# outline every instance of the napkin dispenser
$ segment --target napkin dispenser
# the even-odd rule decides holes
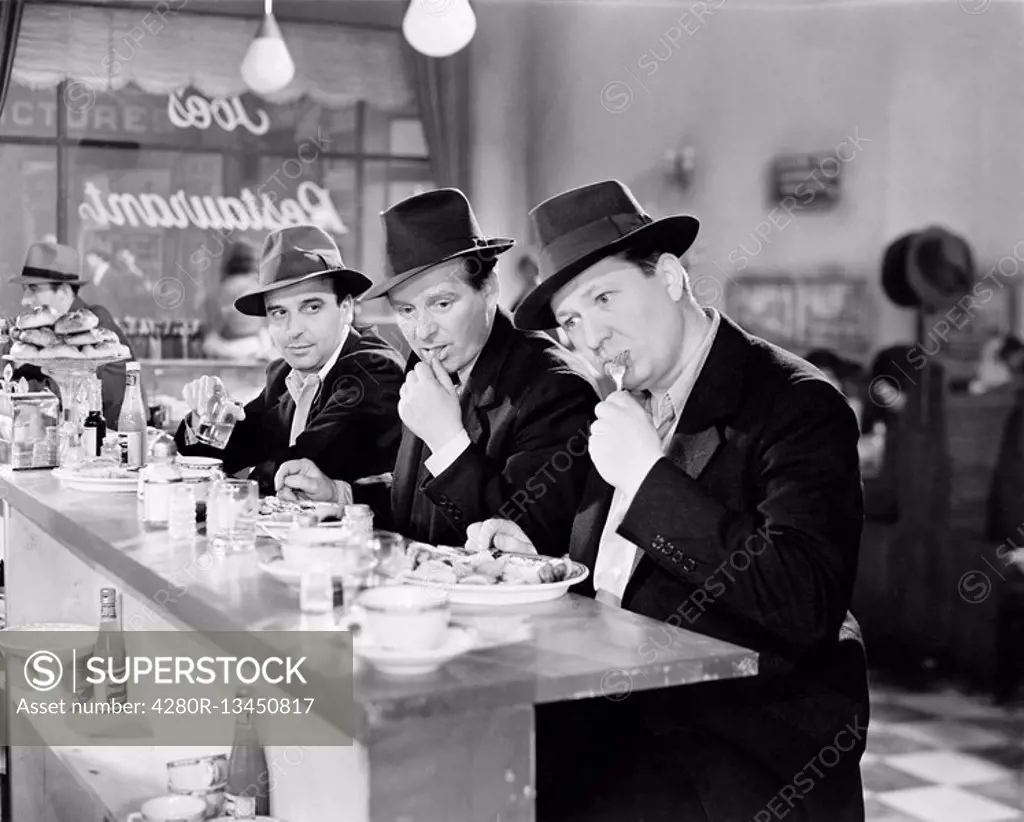
[[[53,468],[58,466],[58,425],[60,414],[60,399],[49,391],[15,393],[3,390],[0,394],[0,465],[16,470]]]

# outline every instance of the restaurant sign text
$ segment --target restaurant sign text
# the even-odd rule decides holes
[[[177,229],[192,227],[202,230],[241,231],[269,231],[308,223],[312,223],[331,233],[341,234],[349,232],[331,198],[329,190],[309,180],[298,183],[295,198],[277,197],[267,193],[254,194],[251,189],[243,188],[238,196],[191,195],[182,189],[166,197],[158,193],[106,192],[90,180],[84,187],[85,201],[79,205],[78,215],[95,229],[122,226]]]

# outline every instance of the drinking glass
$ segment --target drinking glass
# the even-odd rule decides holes
[[[224,553],[255,550],[256,521],[259,502],[257,481],[244,479],[223,479],[213,483],[209,492],[207,504],[207,535],[211,549]]]
[[[237,411],[237,406],[225,393],[219,392],[214,395],[203,413],[199,414],[194,432],[198,440],[216,449],[224,449],[227,445],[229,439],[238,420]]]
[[[376,572],[387,580],[392,580],[400,576],[407,566],[407,541],[402,535],[391,531],[375,530],[369,544],[370,549],[376,561]]]

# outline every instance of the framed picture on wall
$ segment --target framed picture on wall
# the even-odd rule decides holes
[[[729,280],[726,296],[726,314],[748,332],[786,348],[791,348],[798,343],[799,331],[797,320],[797,304],[796,281],[789,276],[766,275]]]

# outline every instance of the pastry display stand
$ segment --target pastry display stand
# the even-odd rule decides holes
[[[36,366],[46,375],[57,383],[62,411],[74,408],[73,421],[76,435],[81,436],[84,429],[78,410],[85,400],[89,380],[96,377],[98,369],[110,364],[129,360],[126,356],[86,358],[15,358],[6,353],[3,357],[15,366],[24,364]]]

